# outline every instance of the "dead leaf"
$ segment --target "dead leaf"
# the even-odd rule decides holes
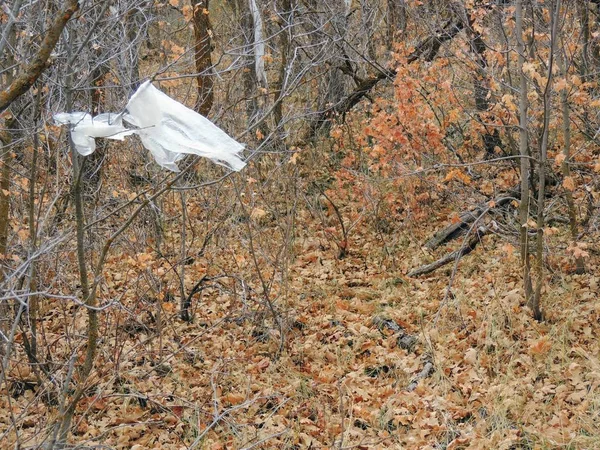
[[[533,355],[544,355],[548,353],[552,347],[552,346],[547,337],[545,336],[534,342],[530,347],[529,352]]]
[[[566,156],[563,152],[559,153],[558,154],[555,158],[555,165],[559,166],[565,161],[566,157]]]
[[[572,192],[576,189],[574,178],[570,176],[563,178],[563,182],[562,184],[565,189]]]
[[[470,348],[465,354],[463,360],[467,363],[471,365],[475,365],[477,362],[477,350],[474,348]]]
[[[258,220],[262,218],[267,214],[266,211],[260,208],[256,207],[251,211],[250,216],[253,220]]]

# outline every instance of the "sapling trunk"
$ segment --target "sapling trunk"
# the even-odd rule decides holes
[[[536,260],[537,282],[535,292],[528,304],[532,309],[534,318],[541,321],[543,317],[540,306],[542,290],[544,282],[544,238],[545,216],[546,174],[546,165],[548,145],[551,112],[551,101],[553,82],[554,55],[556,44],[557,29],[561,0],[556,0],[556,2],[551,3],[549,7],[549,13],[551,20],[551,35],[547,71],[547,82],[544,90],[543,103],[543,122],[542,137],[539,152],[538,177],[539,181],[537,204],[537,225]]]
[[[571,176],[570,167],[570,150],[571,142],[570,119],[570,109],[568,99],[568,95],[566,89],[562,89],[560,94],[562,115],[562,124],[564,143],[562,152],[563,158],[561,165],[562,174],[566,178]],[[565,195],[567,204],[571,236],[574,242],[578,239],[578,223],[576,209],[572,193],[569,189],[565,189]],[[564,51],[562,51],[559,60],[561,75],[565,79],[567,75],[566,62]],[[581,274],[585,273],[585,265],[582,256],[576,256],[576,273]]]
[[[520,163],[521,191],[519,213],[520,237],[520,251],[523,273],[525,296],[527,302],[530,302],[532,294],[531,274],[529,252],[529,245],[528,226],[530,186],[529,178],[530,168],[530,164],[528,150],[528,102],[527,79],[523,69],[525,62],[525,46],[523,38],[523,4],[522,0],[515,1],[516,34],[518,59],[518,71],[520,79],[519,102],[519,145]]]

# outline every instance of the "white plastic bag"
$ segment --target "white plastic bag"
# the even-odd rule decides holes
[[[177,162],[187,154],[193,154],[211,159],[215,163],[225,166],[235,171],[241,170],[247,164],[239,157],[244,147],[203,116],[181,104],[160,91],[148,81],[141,85],[128,102],[125,114],[104,113],[94,117],[84,112],[62,113],[54,115],[56,122],[63,125],[72,124],[71,135],[77,151],[84,156],[93,153],[95,149],[95,138],[123,139],[130,134],[138,134],[145,148],[150,151],[158,164],[167,169],[178,172]],[[122,123],[122,116],[126,122],[137,128],[131,129],[125,128]]]
[[[184,154],[193,154],[211,159],[215,163],[223,165],[235,171],[241,170],[247,164],[239,157],[245,146],[233,139],[209,120],[166,95],[147,81],[140,86],[128,103],[124,117],[125,121],[137,127],[136,133],[140,136],[143,144],[153,155],[159,164],[172,170],[172,165]]]
[[[109,113],[101,114],[93,118],[90,114],[83,112],[75,112],[71,113],[61,113],[54,116],[55,120],[60,124],[64,125],[69,124],[74,125],[71,130],[71,136],[77,151],[82,155],[86,156],[91,154],[96,150],[95,137],[108,138],[112,139],[123,140],[125,136],[135,133],[135,130],[129,130],[124,127],[120,116]]]

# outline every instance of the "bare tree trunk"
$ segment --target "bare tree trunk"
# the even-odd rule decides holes
[[[584,78],[584,81],[587,81],[588,72],[589,64],[589,60],[590,52],[589,54],[590,42],[589,15],[589,0],[582,0],[581,5],[581,20],[582,42],[581,54],[582,58],[580,69],[581,73]]]
[[[2,146],[0,149],[1,154],[0,159],[1,166],[0,167],[0,283],[4,282],[7,259],[10,205],[10,167],[12,160],[10,148],[12,137],[8,131],[3,131],[0,135],[0,142]],[[3,336],[8,336],[10,328],[10,309],[7,300],[0,301],[0,333],[3,333],[0,337],[0,354],[4,354],[4,348],[5,342]],[[5,121],[4,128],[8,129],[12,128],[12,120],[10,119]]]
[[[79,156],[69,132],[69,145],[72,161],[72,191],[75,207],[76,231],[76,248],[79,280],[83,302],[87,308],[88,323],[87,330],[86,356],[83,364],[79,371],[79,381],[70,403],[61,421],[57,444],[59,448],[63,448],[69,435],[72,421],[78,403],[84,393],[86,382],[92,370],[96,354],[98,337],[98,316],[96,295],[91,290],[87,271],[88,267],[85,244],[85,215],[83,197],[83,176],[85,157]],[[66,103],[67,111],[71,112],[73,108],[72,92],[73,72],[72,67],[67,67],[68,73],[66,79]],[[71,33],[68,45],[69,56],[73,50],[72,42],[73,36]]]
[[[325,85],[325,94],[323,99],[324,105],[323,110],[333,105],[337,105],[342,99],[345,92],[344,79],[342,71],[337,67],[339,63],[334,60],[327,75]],[[333,27],[331,39],[333,39],[334,50],[337,47],[343,47],[347,28],[347,17],[348,7],[345,1],[337,0],[331,3],[332,15],[331,20]]]
[[[563,152],[563,160],[561,164],[561,170],[564,177],[567,178],[571,176],[570,167],[570,153],[571,141],[570,118],[570,111],[567,90],[563,88],[560,93],[562,116],[562,128],[564,141]],[[578,236],[578,223],[576,209],[572,193],[570,189],[565,189],[565,194],[567,203],[571,236],[575,243]],[[566,55],[564,49],[560,53],[559,61],[561,76],[565,79],[567,75],[566,62]],[[576,273],[581,274],[585,273],[585,265],[582,256],[576,256]]]
[[[35,104],[32,121],[35,125],[33,140],[32,157],[30,173],[28,208],[28,214],[30,246],[29,252],[32,257],[35,253],[37,248],[36,198],[36,186],[38,163],[39,139],[37,127],[40,118],[41,96],[39,89],[35,97]],[[38,348],[37,325],[39,305],[39,299],[37,295],[33,295],[29,297],[29,310],[28,319],[30,324],[31,338],[29,343],[24,335],[24,343],[29,359],[33,366],[36,374],[38,373],[37,366],[39,366],[37,348]],[[33,292],[37,291],[37,261],[32,258],[28,275],[28,283],[27,292]]]
[[[527,79],[523,69],[525,62],[525,52],[526,50],[523,38],[523,0],[516,0],[515,4],[516,26],[515,30],[517,43],[518,63],[518,71],[520,80],[519,99],[519,125],[520,129],[519,136],[520,171],[521,181],[521,194],[519,212],[520,236],[520,247],[521,261],[523,270],[524,286],[526,301],[530,304],[532,296],[532,288],[529,251],[528,221],[530,204],[529,200],[530,192],[530,184],[529,179],[530,167],[528,147],[528,102]]]
[[[278,77],[276,81],[273,85],[273,97],[275,100],[273,107],[273,113],[274,125],[280,135],[285,135],[284,130],[279,128],[283,127],[283,99],[284,91],[288,78],[291,74],[291,67],[288,67],[290,58],[293,21],[292,0],[275,0],[276,8],[279,14],[279,50],[280,60]]]
[[[344,75],[340,67],[348,63],[344,48],[344,41],[347,30],[347,19],[348,3],[344,0],[335,0],[327,4],[329,16],[320,19],[320,23],[315,24],[318,29],[328,30],[327,41],[319,44],[326,47],[323,54],[331,54],[326,61],[326,71],[323,82],[319,84],[319,97],[317,101],[317,108],[319,112],[316,123],[311,124],[311,133],[321,128],[321,126],[335,116],[337,108],[344,98],[345,90]],[[311,11],[319,11],[321,3],[314,0],[309,0]],[[315,39],[319,35],[315,33]]]
[[[179,269],[180,271],[179,275],[180,287],[180,319],[187,322],[192,322],[191,307],[191,302],[187,302],[185,279],[185,273],[187,253],[186,241],[187,219],[186,196],[185,190],[180,191],[180,197],[182,210],[181,225],[181,240]]]
[[[12,130],[16,121],[11,114],[4,121],[4,128],[0,133],[0,142],[2,145],[0,149],[0,261],[0,284],[6,279],[5,271],[8,267],[8,257],[7,259],[11,195],[10,190],[10,177],[11,165],[13,161],[11,144],[13,140]],[[0,354],[4,352],[4,345],[9,343],[5,342],[4,336],[8,336],[11,327],[10,310],[8,300],[5,300],[0,303],[0,332],[2,335],[0,338]],[[3,47],[10,42],[10,47],[14,48],[15,42],[15,33],[5,30],[2,36],[2,43]],[[5,57],[0,59],[3,61],[2,65],[9,68],[15,64],[15,59],[13,53],[9,51]],[[13,85],[14,79],[11,70],[6,70],[5,75],[5,85]],[[15,9],[21,5],[17,2]],[[18,15],[18,9],[14,12]],[[0,57],[4,51],[3,48]]]
[[[394,42],[399,34],[404,34],[406,27],[407,18],[406,15],[406,5],[405,0],[387,0],[387,12],[388,16],[387,33],[387,43],[388,49],[392,49]]]
[[[255,27],[252,13],[250,7],[249,0],[228,0],[234,10],[234,14],[240,22],[243,40],[242,45],[244,49],[243,67],[242,72],[244,90],[244,94],[246,105],[247,127],[250,128],[260,119],[260,109],[258,99],[258,82],[254,52],[255,46]]]
[[[546,86],[544,90],[543,102],[544,114],[542,136],[539,153],[538,176],[539,184],[538,188],[537,209],[537,227],[536,260],[537,281],[535,291],[529,305],[532,309],[534,318],[539,321],[543,319],[541,308],[541,300],[542,290],[544,283],[544,243],[545,211],[546,179],[546,167],[550,122],[550,118],[552,113],[551,104],[551,100],[553,84],[554,53],[556,49],[556,44],[561,0],[556,0],[548,5],[548,11],[550,19],[551,32]]]
[[[209,0],[192,0],[194,33],[195,37],[195,47],[194,51],[197,76],[198,97],[195,110],[207,117],[212,107],[214,99],[213,86],[213,79],[210,73],[212,69],[212,45],[211,36],[212,32],[209,14]]]
[[[581,0],[580,4],[581,18],[581,38],[582,42],[581,53],[581,63],[579,67],[580,74],[583,82],[591,82],[598,75],[590,75],[590,57],[592,60],[592,65],[594,60],[598,61],[597,57],[595,58],[591,55],[590,48],[590,21],[589,12],[590,5],[589,0]],[[591,123],[588,110],[584,110],[582,113],[584,125],[588,134],[591,136],[595,136],[595,130]]]
[[[261,89],[268,89],[268,82],[265,67],[265,42],[263,26],[262,12],[256,0],[249,0],[249,6],[252,19],[252,30],[253,46],[254,68],[257,80]]]
[[[146,20],[138,8],[132,8],[126,15],[126,25],[127,29],[126,32],[129,48],[132,49],[129,54],[130,59],[125,63],[125,67],[128,67],[129,77],[128,81],[132,87],[137,87],[140,82],[139,63],[140,58],[139,47],[133,44],[136,42],[140,28],[140,20]]]
[[[377,9],[377,5],[371,0],[360,0],[361,14],[362,24],[363,40],[366,53],[372,61],[376,61],[376,47],[374,37],[375,32],[374,27],[374,19]],[[350,13],[347,8],[346,14]]]
[[[486,156],[491,157],[494,155],[496,146],[502,148],[502,142],[497,128],[490,128],[486,123],[494,120],[486,115],[490,108],[489,96],[490,90],[489,84],[488,63],[486,55],[486,51],[487,47],[480,33],[476,31],[474,21],[471,15],[465,6],[461,4],[460,7],[470,44],[471,52],[474,55],[476,66],[473,82],[475,106],[477,113],[477,117],[484,126],[485,132],[482,137]]]
[[[87,159],[87,163],[83,175],[86,187],[86,194],[95,194],[97,201],[100,194],[98,187],[101,179],[103,162],[106,155],[106,140],[100,139],[96,141],[96,150]],[[94,116],[103,112],[103,98],[101,90],[103,82],[103,78],[107,71],[104,66],[98,65],[92,73],[92,84],[95,88],[91,92],[91,111]]]

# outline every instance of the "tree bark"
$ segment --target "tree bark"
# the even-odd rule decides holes
[[[516,18],[516,26],[515,30],[517,43],[518,63],[518,71],[520,80],[519,95],[519,153],[521,158],[520,163],[521,189],[519,213],[520,237],[520,251],[524,282],[524,286],[526,301],[530,304],[532,297],[532,291],[529,248],[528,224],[530,201],[529,203],[530,189],[530,184],[529,175],[530,171],[528,137],[528,92],[527,79],[523,67],[525,63],[525,44],[523,38],[523,4],[522,0],[517,0],[515,12]]]
[[[429,264],[414,269],[406,275],[410,277],[415,277],[430,273],[447,264],[453,262],[470,253],[474,250],[481,240],[481,239],[487,232],[487,230],[478,230],[474,232],[473,236],[471,236],[467,242],[463,244],[460,248]]]
[[[492,127],[492,130],[486,123],[495,121],[493,117],[488,117],[488,111],[490,110],[489,93],[490,93],[488,67],[488,61],[486,55],[486,51],[487,47],[481,34],[475,28],[475,23],[472,16],[465,6],[460,5],[461,13],[464,17],[462,22],[466,24],[466,30],[469,41],[471,52],[475,60],[476,68],[473,81],[474,97],[476,111],[476,116],[486,129],[482,136],[486,157],[493,157],[496,147],[502,147],[502,142],[497,128]]]
[[[9,132],[4,131],[0,135],[1,150],[2,154],[0,159],[1,163],[0,168],[0,284],[5,280],[5,273],[7,260],[8,240],[9,223],[10,201],[10,175],[11,153],[9,146],[12,140],[12,137]],[[0,301],[0,331],[4,336],[8,336],[10,328],[9,309],[7,301]],[[0,354],[4,354],[4,342],[0,339]],[[5,121],[5,128],[12,128],[9,124],[10,120]]]
[[[284,135],[284,130],[278,129],[283,126],[283,94],[287,78],[289,76],[288,69],[288,63],[290,54],[291,38],[289,29],[292,25],[292,9],[291,0],[277,0],[277,7],[279,11],[280,23],[280,35],[279,39],[280,43],[280,48],[279,52],[281,60],[280,61],[278,78],[274,85],[274,92],[275,103],[273,107],[273,113],[274,125],[280,135]]]
[[[212,42],[211,38],[212,32],[209,14],[209,0],[192,0],[193,14],[193,21],[195,40],[195,47],[194,51],[197,76],[198,97],[195,110],[206,117],[209,113],[214,103],[213,83],[213,79],[210,73],[212,69]]]
[[[570,167],[570,153],[571,141],[570,118],[570,111],[567,90],[563,88],[560,93],[562,118],[562,127],[564,143],[562,154],[564,158],[561,164],[561,170],[564,177],[567,178],[571,176]],[[578,223],[575,204],[572,192],[568,189],[564,189],[567,203],[571,236],[575,243],[578,236]],[[561,75],[565,79],[567,75],[566,64],[566,52],[563,50],[559,59]],[[581,274],[585,273],[585,265],[582,256],[576,257],[576,273]]]
[[[387,43],[388,49],[392,49],[394,43],[398,34],[404,32],[406,28],[406,5],[405,0],[387,0],[387,13],[388,17],[387,32]]]
[[[544,244],[545,210],[546,176],[546,165],[549,135],[550,121],[552,110],[551,106],[553,83],[554,54],[556,47],[561,0],[556,0],[549,3],[548,8],[551,29],[550,38],[550,43],[547,74],[547,80],[544,91],[543,102],[543,112],[544,110],[542,137],[539,150],[538,178],[539,182],[537,204],[537,231],[536,254],[536,264],[537,280],[535,292],[530,301],[529,305],[533,311],[533,315],[536,320],[542,320],[541,302],[542,290],[544,282]]]
[[[67,0],[66,4],[56,17],[50,28],[46,31],[44,39],[41,44],[38,53],[17,78],[5,89],[0,94],[0,113],[7,109],[11,104],[15,100],[28,91],[47,66],[51,53],[55,47],[67,23],[79,8],[79,4],[78,0]]]

